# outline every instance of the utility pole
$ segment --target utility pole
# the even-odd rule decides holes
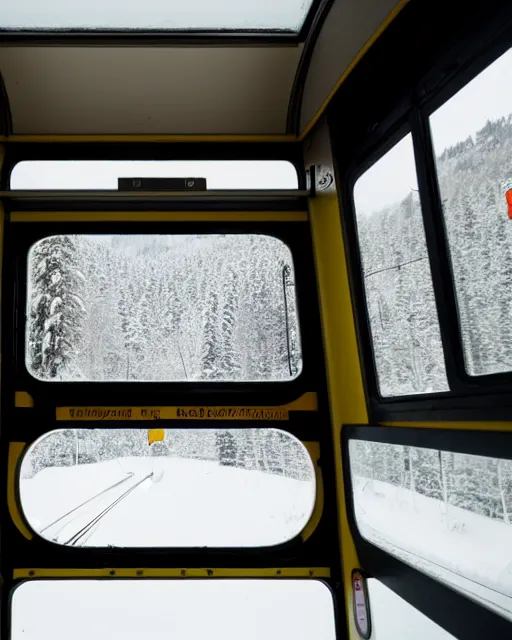
[[[293,377],[294,373],[292,366],[292,361],[290,343],[289,314],[288,313],[287,288],[290,269],[288,265],[284,265],[282,269],[283,289],[284,305],[285,319],[286,335],[286,339],[288,358],[288,364],[289,368],[290,376]]]

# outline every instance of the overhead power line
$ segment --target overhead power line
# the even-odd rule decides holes
[[[369,273],[363,275],[366,278],[376,274],[387,271],[400,268],[407,265],[428,259],[428,256],[418,258],[395,265],[388,267],[379,269]]]

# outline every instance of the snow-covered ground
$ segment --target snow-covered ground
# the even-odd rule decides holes
[[[12,640],[158,640],[287,640],[335,640],[333,602],[330,590],[321,582],[308,580],[144,580],[27,581],[15,590],[12,605]]]
[[[383,482],[355,476],[354,481],[355,502],[357,523],[363,536],[401,559],[468,594],[507,617],[512,617],[512,526],[461,508],[450,506],[447,514],[443,502],[414,493],[406,489]]]
[[[372,633],[371,640],[455,640],[453,636],[421,613],[376,579],[369,579],[368,587],[372,621]]]
[[[56,520],[109,486],[120,483],[42,532],[43,536],[65,544],[117,500],[122,497],[76,544],[84,546],[262,546],[279,544],[299,534],[311,515],[315,499],[315,482],[292,479],[273,474],[221,466],[217,462],[163,457],[133,457],[92,464],[44,469],[31,478],[20,479],[21,504],[28,521],[37,533]]]
[[[20,492],[25,514],[35,530],[60,543],[67,543],[85,530],[75,544],[86,546],[260,546],[278,543],[297,535],[310,517],[315,497],[315,483],[295,480],[263,472],[224,467],[215,462],[165,457],[127,457],[100,463],[43,469],[32,478],[21,479]],[[335,640],[332,596],[323,583],[309,580],[241,580],[95,581],[41,581],[25,583],[15,591],[13,602],[13,640],[67,640],[71,635],[78,640],[176,637],[182,640],[210,638],[256,640],[308,639]],[[357,516],[365,536],[396,553],[395,545],[407,546],[413,534],[416,554],[423,548],[431,549],[432,532],[418,533],[439,506],[432,500],[415,495],[413,505],[407,492],[383,483],[356,478]],[[373,628],[372,640],[402,640],[414,629],[416,640],[448,640],[452,637],[376,580],[369,581]],[[443,516],[437,517],[436,561],[443,561],[443,535],[467,535],[471,519],[458,531],[443,533]],[[453,517],[462,523],[461,516],[454,509]],[[488,520],[469,513],[472,518]]]

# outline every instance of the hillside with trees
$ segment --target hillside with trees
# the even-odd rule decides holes
[[[249,381],[291,379],[300,373],[302,366],[292,258],[288,247],[275,238],[262,235],[132,236],[69,235],[47,237],[33,246],[29,254],[26,367],[36,377],[43,380],[90,381]]]
[[[467,370],[472,375],[512,371],[512,221],[508,218],[505,191],[512,186],[512,115],[488,123],[474,135],[447,149],[437,158],[438,176],[455,282]],[[381,393],[388,396],[448,391],[444,361],[418,192],[412,189],[402,201],[369,214],[359,214],[357,218],[365,287]]]
[[[314,472],[310,457],[302,444],[288,433],[275,429],[264,428],[240,429],[167,429],[164,440],[148,445],[148,429],[65,429],[52,431],[34,444],[23,461],[22,474],[23,478],[32,478],[45,468],[92,464],[115,460],[123,461],[133,457],[142,458],[163,457],[179,459],[201,460],[216,462],[222,466],[267,473],[305,481],[314,481]]]
[[[450,521],[450,506],[459,507],[508,524],[512,524],[512,461],[488,457],[440,451],[432,449],[359,441],[352,441],[350,447],[352,473],[369,481],[376,480],[409,490],[413,493],[437,500],[443,507],[449,529],[457,523]]]

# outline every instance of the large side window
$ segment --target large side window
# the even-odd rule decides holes
[[[354,193],[357,227],[369,321],[373,343],[374,357],[380,394],[387,397],[448,391],[447,381],[422,217],[411,136],[407,135],[363,174],[356,183]]]
[[[435,150],[440,192],[453,272],[466,371],[473,376],[512,371],[512,325],[510,321],[512,302],[512,91],[510,80],[512,69],[512,50],[509,50],[433,113],[430,122]]]
[[[508,433],[380,426],[347,426],[343,428],[344,451],[350,470],[347,476],[349,516],[359,558],[365,571],[380,582],[369,580],[369,597],[377,637],[403,638],[416,637],[407,627],[418,625],[419,638],[450,637],[423,619],[419,612],[427,616],[456,638],[482,638],[490,627],[498,635],[509,634],[512,615],[512,584],[509,557],[512,498],[512,437]]]
[[[425,54],[428,62],[403,78],[407,90],[393,98],[391,92],[360,114],[354,109],[340,117],[340,103],[331,106],[331,121],[340,183],[343,187],[342,201],[352,273],[368,404],[372,421],[487,419],[510,419],[512,408],[512,164],[512,25],[509,14],[489,16],[489,20],[471,26],[453,49]],[[361,93],[372,82],[362,73]]]
[[[512,519],[512,461],[427,448],[352,439],[349,443],[355,515],[359,531],[364,538],[422,571],[474,597],[502,615],[512,618],[512,571],[507,561]]]

